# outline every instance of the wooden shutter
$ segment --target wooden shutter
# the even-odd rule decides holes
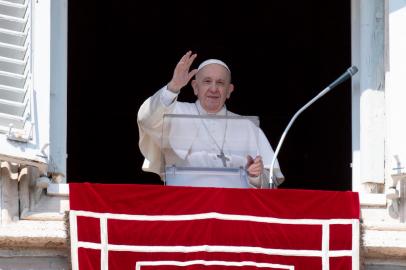
[[[67,51],[67,0],[58,1],[48,0],[35,1],[29,0],[0,0],[0,160],[12,161],[21,164],[30,164],[44,169],[43,173],[50,172],[62,174],[66,174],[66,105]]]
[[[31,9],[30,1],[26,0],[2,0],[0,3],[0,132],[6,135],[9,140],[16,140],[22,142],[26,142],[32,139],[32,125],[33,125],[31,109],[32,96],[31,69],[30,59],[31,53],[31,28],[30,19]]]

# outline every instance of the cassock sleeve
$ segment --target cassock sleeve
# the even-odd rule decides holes
[[[265,169],[269,170],[270,172],[271,163],[274,155],[274,151],[268,140],[265,135],[261,129],[259,129],[259,150],[260,154],[262,157]],[[279,183],[282,183],[284,179],[284,175],[282,173],[277,159],[275,162],[273,171],[278,180],[282,182]],[[269,175],[268,173],[268,177],[269,179]]]
[[[168,114],[173,112],[176,104],[177,94],[172,93],[173,95],[173,99],[170,103],[171,93],[165,86],[144,102],[139,109],[137,120],[139,131],[139,147],[141,152],[145,158],[142,168],[144,171],[153,172],[161,175],[162,169],[162,160],[160,148],[163,119],[164,114]]]

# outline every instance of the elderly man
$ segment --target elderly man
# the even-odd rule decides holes
[[[143,103],[138,112],[138,122],[140,139],[139,144],[140,149],[145,158],[143,170],[156,173],[162,177],[163,173],[162,154],[161,150],[163,118],[165,114],[175,114],[221,116],[238,116],[227,110],[225,103],[230,97],[234,90],[234,86],[231,82],[231,71],[225,63],[216,59],[209,59],[200,64],[197,69],[189,70],[197,55],[189,51],[180,60],[176,66],[171,81]],[[259,150],[259,155],[244,157],[244,163],[233,160],[225,155],[224,146],[227,138],[227,123],[220,128],[224,135],[223,139],[218,141],[204,124],[206,137],[210,138],[218,153],[213,156],[218,158],[218,162],[225,167],[231,166],[236,167],[245,166],[248,176],[249,184],[257,188],[268,187],[269,167],[274,153],[270,144],[260,128],[257,132],[258,136],[249,140],[254,140]],[[191,83],[197,99],[196,103],[178,102],[177,98],[182,88],[194,77]],[[183,155],[179,154],[180,159],[188,160],[189,165],[193,165],[193,151],[196,147],[191,144],[189,149]],[[283,181],[283,176],[279,168],[277,161],[274,170],[279,183]],[[201,166],[208,160],[200,157],[197,166]],[[235,131],[240,132],[234,128],[234,137],[236,137]]]

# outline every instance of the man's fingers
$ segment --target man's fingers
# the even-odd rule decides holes
[[[193,62],[197,56],[196,52],[195,54],[193,54],[187,58],[187,63],[189,67],[190,67]]]
[[[256,156],[254,160],[251,156],[247,156],[247,169],[248,173],[252,176],[257,176],[261,174],[263,170],[263,164],[262,157],[260,156]]]
[[[247,169],[249,175],[252,176],[257,176],[261,174],[262,170],[261,171],[260,167],[257,167],[253,165],[251,165],[248,169],[248,171]]]
[[[260,156],[256,156],[254,161],[255,163],[262,162],[262,157]]]
[[[197,56],[197,55],[195,52],[193,55],[191,51],[189,51],[184,55],[183,55],[179,62],[184,63],[190,65],[194,60]]]
[[[190,51],[187,52],[187,53],[183,55],[179,62],[186,62],[187,59],[189,59],[189,55],[190,56],[192,52]]]
[[[168,88],[172,91],[178,93],[190,80],[197,72],[197,70],[195,70],[189,71],[190,67],[194,60],[197,56],[197,54],[192,54],[192,51],[188,51],[187,53],[183,55],[177,64],[174,70],[172,79],[171,80],[168,84]]]
[[[187,53],[182,56],[178,63],[178,64],[183,65],[183,64],[188,63],[188,62],[190,58],[190,56],[192,52],[190,51],[187,52]]]
[[[251,164],[257,166],[262,166],[262,158],[258,157],[257,157],[254,159],[251,158]]]
[[[188,52],[188,53],[184,55],[178,63],[176,67],[177,70],[181,72],[189,72],[187,71],[191,68],[190,67],[197,56],[197,54],[190,55],[191,53],[192,52]]]
[[[254,163],[248,168],[251,170],[256,171],[260,171],[262,170],[262,166],[260,164]]]
[[[252,164],[254,163],[254,159],[249,155],[248,154],[246,158],[247,158],[246,168],[249,169]]]
[[[190,81],[190,80],[194,75],[195,77],[196,72],[197,74],[197,69],[193,69],[195,70],[190,71],[188,75],[188,81]]]

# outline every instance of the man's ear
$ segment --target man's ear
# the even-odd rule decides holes
[[[231,94],[234,90],[234,85],[232,84],[230,84],[228,90],[227,95],[227,99],[229,99],[231,95]]]
[[[191,84],[194,91],[194,93],[197,97],[198,93],[197,83],[195,79],[193,80],[192,80]]]

